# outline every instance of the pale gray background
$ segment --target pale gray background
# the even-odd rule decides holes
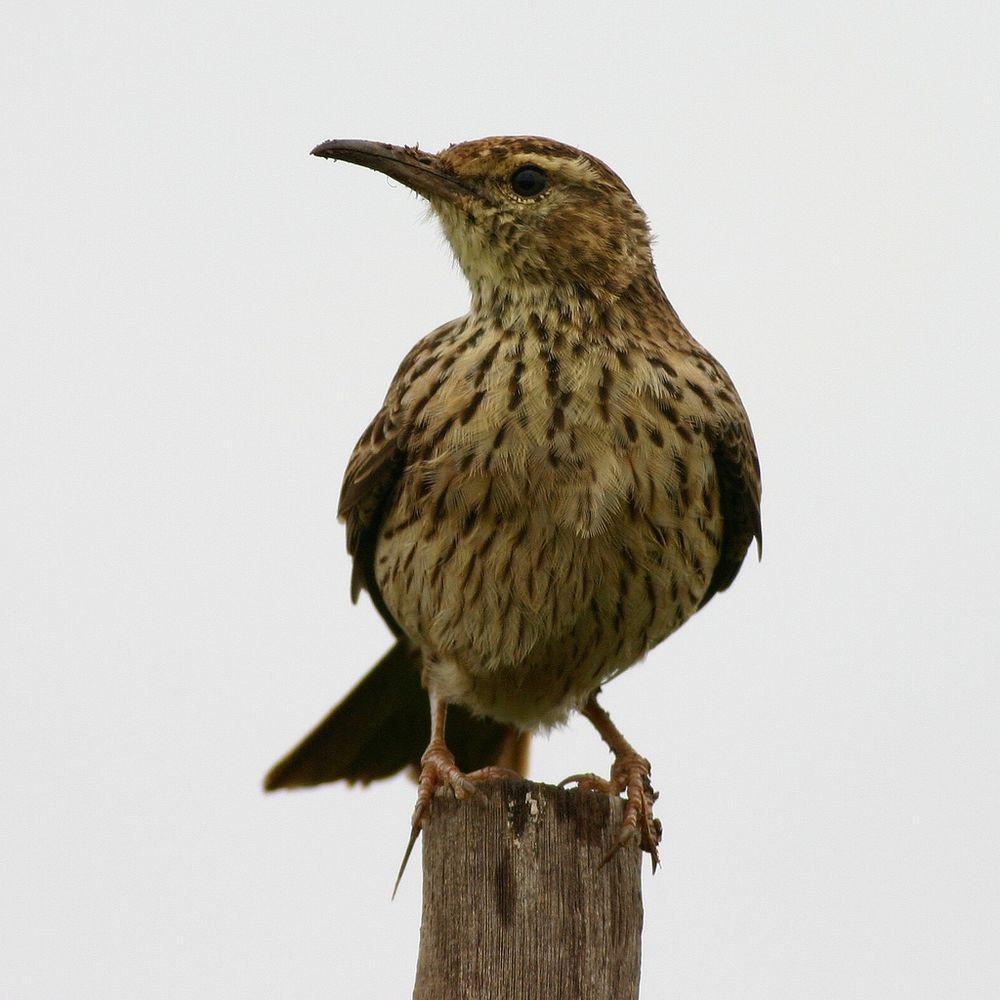
[[[625,178],[653,221],[661,279],[684,320],[730,370],[754,420],[765,477],[765,561],[749,561],[734,588],[607,691],[607,707],[655,766],[665,870],[647,883],[643,998],[990,998],[998,996],[997,402],[997,169],[996,4],[433,4],[395,11],[330,1],[298,4],[13,4],[2,18],[3,473],[2,504],[2,905],[0,995],[12,998],[396,998],[409,995],[418,934],[419,865],[388,902],[415,790],[409,782],[264,798],[259,778],[389,644],[371,604],[349,605],[344,535],[333,514],[345,460],[411,342],[466,307],[465,285],[415,197],[380,176],[306,155],[320,139],[359,136],[436,147],[485,134],[534,132],[568,140],[604,158]],[[596,737],[578,720],[535,747],[532,774],[548,780],[610,763]]]

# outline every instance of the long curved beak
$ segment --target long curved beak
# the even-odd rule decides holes
[[[311,155],[357,164],[380,172],[398,181],[430,200],[440,199],[460,206],[475,196],[475,192],[465,186],[433,155],[415,148],[357,139],[326,140],[311,151]]]

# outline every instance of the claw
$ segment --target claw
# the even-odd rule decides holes
[[[609,781],[592,774],[578,774],[562,780],[560,787],[573,782],[583,791],[592,790],[615,796],[626,794],[625,814],[615,844],[599,866],[605,866],[623,847],[637,841],[640,848],[650,854],[654,874],[659,864],[658,845],[662,836],[662,824],[653,816],[652,807],[658,796],[652,788],[649,778],[651,767],[646,759],[633,752],[628,752],[616,757]]]
[[[450,787],[457,800],[465,800],[473,797],[485,802],[487,797],[478,785],[484,781],[506,779],[523,780],[521,775],[509,769],[493,766],[487,767],[465,774],[457,767],[454,757],[443,742],[432,742],[421,759],[421,771],[419,776],[417,801],[412,818],[410,835],[393,889],[392,898],[394,899],[417,839],[426,822],[435,792],[438,787]]]
[[[410,836],[396,878],[390,900],[394,900],[406,867],[420,832],[421,826],[414,823],[411,828]]]

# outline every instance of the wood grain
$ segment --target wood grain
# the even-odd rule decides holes
[[[529,782],[492,782],[482,787],[487,799],[461,802],[439,791],[423,834],[423,913],[414,1000],[634,1000],[638,996],[642,918],[640,853],[637,847],[625,848],[603,867],[622,819],[624,802],[596,792],[583,793]]]

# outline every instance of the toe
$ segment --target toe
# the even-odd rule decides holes
[[[494,780],[525,781],[524,776],[518,772],[511,769],[497,766],[488,766],[483,768],[470,772],[465,776],[471,781],[480,782]]]
[[[457,800],[463,800],[477,796],[477,788],[474,782],[467,776],[456,768],[449,774],[449,783]]]
[[[580,791],[595,791],[610,795],[618,795],[620,791],[615,784],[592,773],[582,773],[569,776],[559,783],[559,787],[564,787],[570,784],[575,784]]]

